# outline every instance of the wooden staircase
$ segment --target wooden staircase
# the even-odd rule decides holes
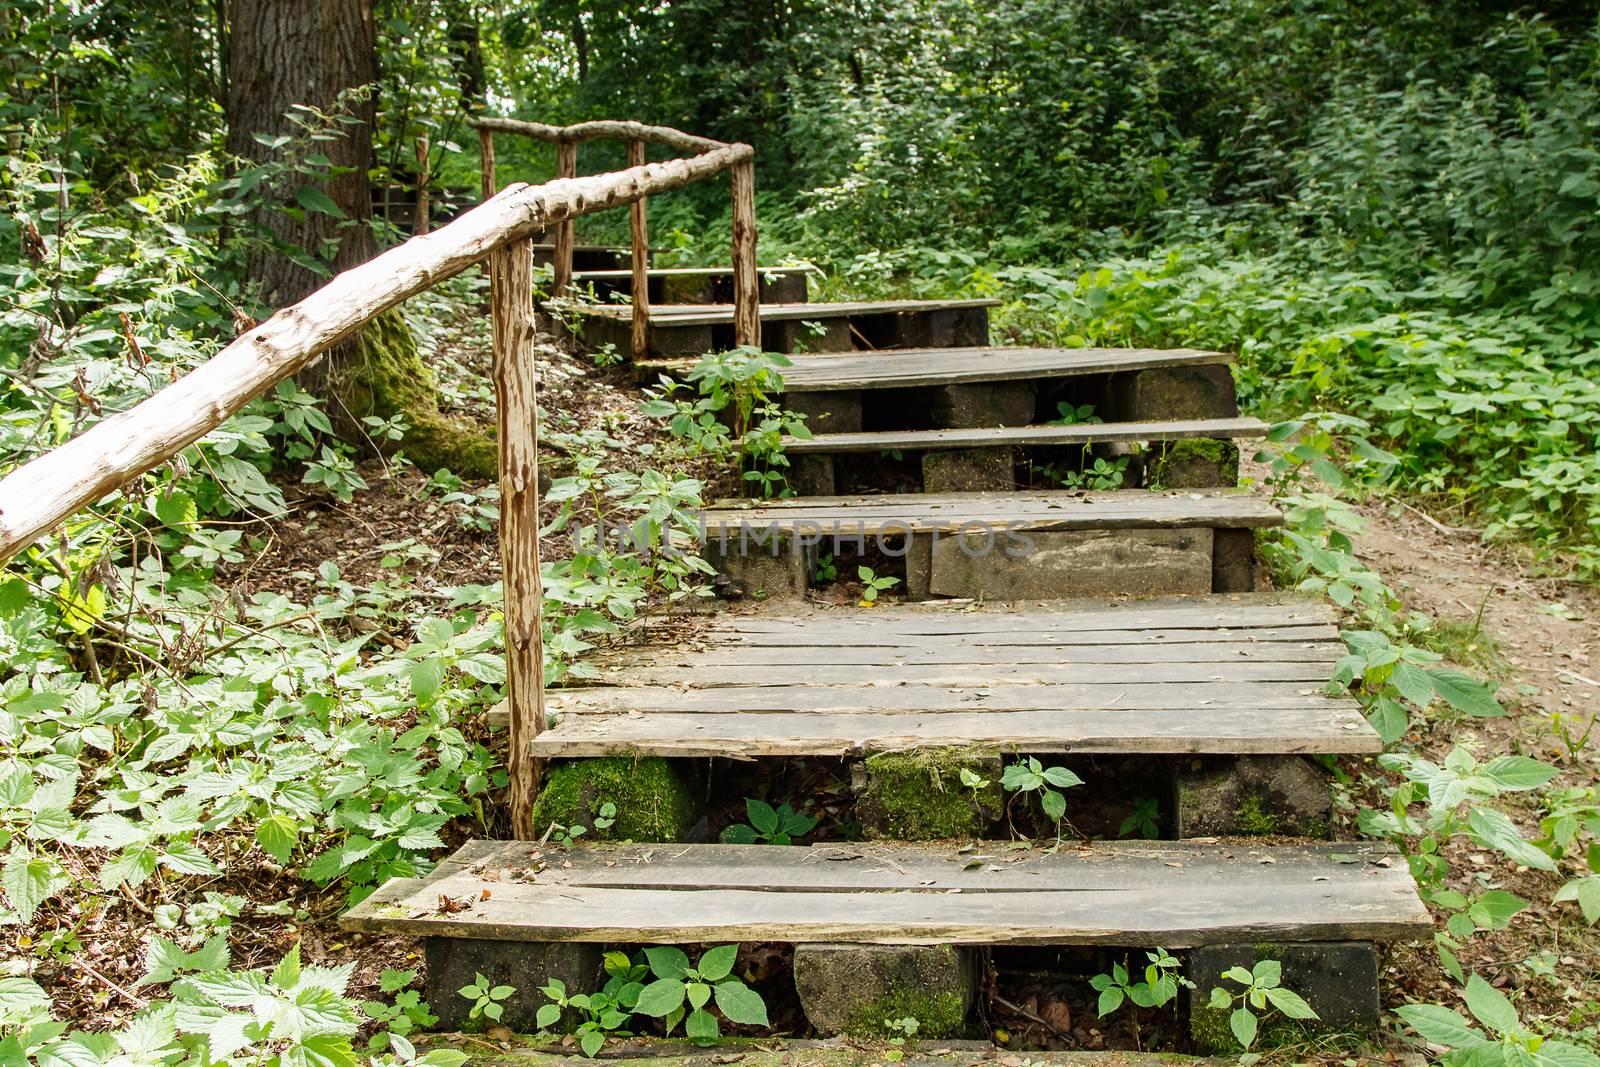
[[[835,986],[866,1004],[893,1002],[908,973],[959,1009],[945,1036],[968,1034],[985,951],[1019,945],[1178,948],[1200,993],[1185,1007],[1200,1051],[1225,1046],[1204,995],[1227,967],[1269,954],[1330,1027],[1375,1027],[1379,942],[1428,936],[1432,926],[1403,860],[1381,845],[1304,840],[1329,834],[1332,782],[1313,758],[1378,753],[1382,744],[1353,701],[1326,686],[1343,649],[1331,610],[1315,600],[1258,590],[1254,533],[1282,522],[1269,503],[1238,487],[1238,440],[1262,436],[1264,424],[1238,415],[1228,357],[1220,352],[990,347],[987,300],[763,305],[763,344],[793,354],[783,402],[807,415],[814,436],[787,442],[792,499],[720,501],[702,515],[701,546],[742,602],[682,634],[600,657],[593,680],[548,694],[552,725],[531,747],[554,765],[606,756],[665,761],[694,782],[742,760],[833,760],[848,769],[867,840],[790,847],[758,845],[471,842],[426,877],[394,880],[344,916],[346,929],[425,938],[433,1009],[459,1024],[454,990],[480,972],[528,991],[507,1004],[508,1023],[529,1028],[547,977],[592,987],[602,946],[776,942],[793,944],[794,989],[816,1033],[882,1028],[837,1010]],[[1069,793],[1069,822],[1087,825],[1134,767],[1160,802],[1162,841],[1071,839],[1044,848],[983,839],[1003,822],[938,761],[941,753],[997,782],[1003,763],[1030,756],[1074,769],[1087,784]],[[916,758],[930,804],[972,797],[968,841],[893,841],[905,820],[870,817],[902,755]],[[648,374],[679,374],[692,363],[675,357],[731,346],[733,308],[709,303],[650,306]],[[903,601],[868,610],[811,596],[824,561],[864,561],[903,580]],[[626,306],[593,309],[580,336],[593,345],[625,341],[632,317]]]

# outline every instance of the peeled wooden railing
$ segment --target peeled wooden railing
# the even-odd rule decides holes
[[[495,194],[494,133],[518,134],[556,145],[557,179],[576,177],[576,150],[579,143],[595,140],[621,140],[627,143],[629,167],[643,165],[646,144],[657,144],[687,152],[716,153],[728,145],[669,128],[628,121],[598,120],[562,127],[506,118],[478,117],[468,122],[479,131],[483,190],[486,198]],[[732,256],[736,344],[760,344],[753,162],[749,161],[732,166]],[[645,359],[648,349],[648,243],[646,199],[642,197],[632,202],[631,224],[632,312],[631,350],[634,360]],[[552,298],[561,299],[569,294],[573,276],[573,229],[570,218],[558,224],[554,237]]]
[[[313,294],[248,331],[189,374],[129,410],[114,415],[0,480],[0,565],[74,514],[176,456],[261,394],[357,333],[383,311],[485,260],[491,277],[501,500],[500,542],[504,583],[512,822],[519,837],[531,836],[531,812],[540,773],[528,742],[546,726],[542,694],[541,592],[539,571],[532,236],[585,213],[621,206],[732,169],[736,188],[752,188],[753,148],[733,143],[708,148],[698,155],[590,177],[560,179],[535,187],[515,183],[437,231],[413,238],[359,266],[341,273]],[[749,224],[748,294],[755,294],[753,223]],[[752,333],[747,327],[739,343],[758,342],[759,320]]]

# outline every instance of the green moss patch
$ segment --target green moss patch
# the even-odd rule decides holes
[[[438,409],[436,379],[421,357],[414,336],[396,310],[377,316],[357,337],[352,355],[330,386],[345,410],[339,414],[355,422],[370,415],[382,418],[403,417],[409,427],[399,447],[422,471],[431,472],[443,467],[470,478],[491,479],[498,474],[498,449],[491,430],[469,420],[447,416]]]
[[[1236,485],[1238,477],[1239,450],[1232,441],[1208,438],[1187,438],[1170,442],[1158,450],[1151,463],[1149,480],[1153,488],[1200,488]]]
[[[553,823],[564,826],[583,825],[589,840],[674,841],[680,839],[690,823],[694,807],[690,784],[672,763],[662,758],[602,757],[557,763],[548,769],[531,817],[537,834]],[[614,822],[606,828],[596,828],[595,819],[607,802],[615,806]]]
[[[1003,801],[999,785],[999,760],[959,749],[935,749],[903,753],[883,753],[866,758],[867,785],[857,804],[857,815],[866,837],[879,839],[922,840],[979,836],[1001,815]],[[990,783],[975,793],[961,782],[960,773],[967,768]]]

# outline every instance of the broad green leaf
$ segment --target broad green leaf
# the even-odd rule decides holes
[[[1121,988],[1114,986],[1108,986],[1100,992],[1097,1007],[1099,1016],[1104,1017],[1116,1011],[1122,1004],[1124,1000],[1124,994]]]
[[[1477,806],[1468,813],[1468,826],[1472,836],[1484,845],[1496,849],[1517,863],[1540,870],[1552,872],[1556,869],[1554,863],[1548,855],[1525,840],[1520,832],[1506,815],[1492,808]]]
[[[1367,714],[1367,721],[1378,734],[1385,744],[1391,744],[1401,738],[1409,727],[1409,715],[1403,705],[1389,697],[1379,696]]]
[[[1265,990],[1268,1001],[1286,1016],[1292,1019],[1301,1020],[1318,1019],[1317,1014],[1299,994],[1281,986]]]
[[[736,979],[719,983],[714,988],[716,1005],[729,1020],[740,1024],[762,1026],[769,1025],[766,1006],[760,995],[740,981]]]
[[[1465,998],[1469,1011],[1478,1022],[1494,1032],[1502,1034],[1515,1033],[1520,1029],[1520,1022],[1516,1011],[1506,996],[1478,975],[1474,974],[1469,977],[1465,993]]]
[[[708,950],[702,955],[696,968],[704,979],[710,982],[716,982],[728,976],[731,972],[737,957],[738,944],[730,944]]]
[[[645,949],[645,954],[652,972],[659,978],[682,978],[690,968],[689,958],[682,950],[674,946],[656,946]]]
[[[311,212],[326,214],[337,218],[343,217],[344,213],[333,199],[325,192],[315,186],[308,185],[299,187],[295,194],[295,199],[302,207]]]
[[[602,1048],[606,1039],[604,1033],[598,1030],[591,1030],[582,1034],[579,1040],[581,1049],[586,1057],[593,1058]]]
[[[1448,668],[1432,668],[1427,671],[1436,693],[1452,707],[1468,715],[1479,717],[1495,717],[1505,715],[1505,710],[1493,695],[1489,687],[1460,671]]]
[[[1526,756],[1508,755],[1496,758],[1481,766],[1478,773],[1491,781],[1502,790],[1515,791],[1535,789],[1547,783],[1559,773],[1557,768]]]
[[[697,1043],[713,1043],[719,1035],[719,1026],[715,1017],[710,1013],[702,1009],[697,1009],[689,1014],[685,1022],[685,1036],[690,1040]]]
[[[1232,1012],[1229,1019],[1231,1031],[1242,1048],[1248,1049],[1252,1046],[1257,1035],[1258,1022],[1256,1018],[1250,1011],[1243,1007],[1239,1007]]]
[[[560,1007],[555,1004],[540,1005],[536,1013],[536,1025],[538,1029],[543,1030],[549,1029],[559,1022],[562,1012]]]
[[[281,865],[286,865],[290,862],[298,836],[298,828],[294,820],[286,815],[279,814],[270,816],[257,825],[255,836],[261,847]]]
[[[1568,881],[1556,894],[1554,900],[1558,902],[1574,901],[1578,903],[1586,921],[1592,925],[1600,921],[1600,875],[1588,875]]]
[[[1432,1004],[1410,1004],[1395,1009],[1395,1013],[1417,1032],[1425,1041],[1452,1048],[1466,1048],[1485,1041],[1484,1036],[1474,1029],[1469,1022],[1458,1013],[1443,1006]]]
[[[1487,930],[1496,930],[1503,929],[1513,917],[1528,906],[1528,902],[1512,893],[1502,890],[1488,890],[1469,906],[1468,913],[1476,925]]]
[[[12,907],[23,924],[30,923],[37,908],[63,886],[67,880],[53,860],[45,856],[34,856],[19,847],[9,855],[0,871],[0,882]]]
[[[751,798],[746,800],[747,817],[751,826],[761,833],[769,836],[775,833],[779,827],[779,818],[775,809],[768,804],[758,799]]]
[[[635,1010],[646,1015],[659,1018],[667,1015],[682,1005],[686,996],[685,983],[679,978],[662,978],[647,984],[641,992]]]

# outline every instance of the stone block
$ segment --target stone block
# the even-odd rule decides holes
[[[1255,588],[1255,530],[1246,529],[1218,529],[1214,531],[1213,592],[1224,593],[1252,592]]]
[[[960,1035],[976,996],[980,974],[978,950],[955,946],[902,946],[831,944],[800,944],[794,949],[793,974],[800,1003],[811,1025],[823,1035],[890,1036],[887,1022],[910,1016],[919,1020],[918,1037],[942,1038]]]
[[[855,813],[866,839],[916,841],[980,837],[1002,814],[1003,798],[998,784],[1002,769],[999,757],[974,754],[957,749],[927,749],[910,752],[879,753],[864,760]],[[970,769],[989,781],[989,786],[975,792],[961,783],[960,771]]]
[[[921,602],[932,598],[930,585],[932,568],[931,557],[934,538],[926,534],[909,535],[906,556],[906,579],[904,585],[904,599],[909,602]]]
[[[1175,489],[1233,487],[1238,485],[1239,449],[1233,441],[1208,438],[1188,438],[1156,445],[1147,462],[1149,483],[1152,488]]]
[[[757,543],[755,532],[751,533],[748,544],[740,546],[738,530],[730,532],[725,548],[714,533],[709,537],[703,551],[707,561],[736,585],[740,594],[757,599],[802,597],[808,586],[808,553],[797,546],[791,538],[769,538],[770,543]]]
[[[830,455],[816,454],[804,454],[789,458],[789,466],[785,472],[786,485],[797,497],[834,496],[836,487],[834,457]]]
[[[552,978],[562,981],[570,993],[599,990],[602,976],[602,945],[583,943],[558,943],[430,937],[424,943],[427,976],[426,997],[431,1010],[439,1017],[438,1029],[450,1031],[481,1030],[494,1022],[482,1019],[468,1019],[472,1004],[457,992],[472,983],[480,972],[492,984],[508,984],[517,989],[503,1004],[505,1010],[499,1023],[516,1032],[535,1032],[537,1009],[550,1001],[539,990]]]
[[[1107,421],[1162,421],[1235,417],[1238,413],[1236,393],[1231,370],[1227,365],[1204,365],[1198,366],[1159,368],[1117,374],[1112,379],[1110,393],[1111,414],[1103,414]]]
[[[805,416],[807,428],[814,434],[861,431],[863,427],[862,396],[859,391],[840,390],[813,392],[793,391],[781,395],[780,402],[784,409]]]
[[[1189,995],[1191,1035],[1201,1053],[1228,1054],[1240,1051],[1229,1027],[1227,1011],[1209,1006],[1209,992],[1217,985],[1236,993],[1242,988],[1231,980],[1222,980],[1223,973],[1234,966],[1250,969],[1261,959],[1276,959],[1282,966],[1281,985],[1302,996],[1320,1018],[1296,1023],[1275,1012],[1256,1012],[1262,1027],[1255,1048],[1301,1041],[1306,1030],[1375,1031],[1380,1021],[1377,953],[1373,943],[1353,941],[1212,945],[1190,951],[1183,973],[1197,986]]]
[[[1206,528],[1055,531],[994,531],[992,544],[988,532],[944,535],[930,549],[930,591],[933,595],[1008,600],[1113,595],[1165,595],[1210,593],[1213,585],[1213,530]]]
[[[1029,425],[1035,415],[1035,395],[1033,386],[1026,382],[997,382],[948,385],[934,390],[930,406],[931,423],[936,428],[951,428],[955,429]]]
[[[954,308],[900,313],[894,316],[893,333],[886,347],[955,347],[984,346],[989,343],[988,308]]]
[[[1327,837],[1331,824],[1332,794],[1330,775],[1305,757],[1296,755],[1255,755],[1228,757],[1197,757],[1185,761],[1174,777],[1176,826],[1178,838],[1245,835],[1279,835]]]
[[[641,758],[618,756],[557,761],[548,768],[531,816],[537,834],[542,834],[553,823],[566,827],[580,825],[586,828],[586,840],[672,841],[679,839],[693,821],[696,805],[693,779],[678,763],[659,757]],[[607,802],[617,808],[611,826],[600,829],[594,822]]]
[[[1013,491],[1016,487],[1014,450],[1008,447],[929,451],[922,457],[923,489],[928,493],[983,491]]]
[[[856,347],[849,320],[844,317],[833,317],[815,320],[802,320],[795,328],[792,351],[814,353],[837,353],[854,351]]]
[[[668,325],[658,320],[648,329],[649,348],[652,355],[669,358],[674,357],[697,357],[713,350],[713,333],[711,325]],[[624,352],[631,343],[631,326],[629,322],[619,320],[617,332],[622,339],[619,348]]]

